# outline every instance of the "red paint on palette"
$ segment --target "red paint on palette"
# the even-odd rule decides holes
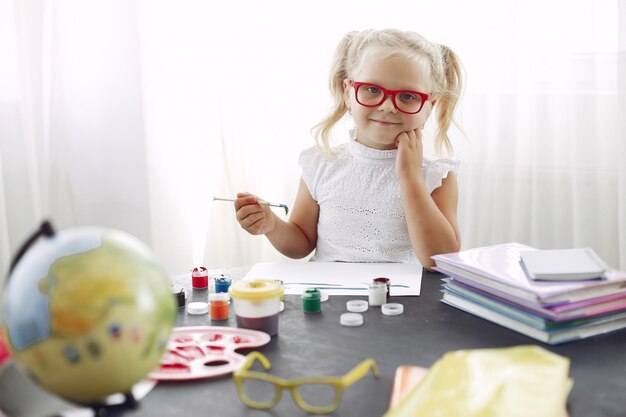
[[[148,375],[151,379],[172,381],[210,378],[225,375],[233,372],[241,366],[245,356],[235,351],[239,349],[247,349],[260,347],[268,343],[271,339],[267,333],[255,330],[227,327],[207,326],[175,328],[170,338],[166,352],[161,359],[159,368]]]

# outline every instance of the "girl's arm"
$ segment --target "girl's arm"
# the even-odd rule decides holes
[[[237,219],[242,228],[255,235],[264,234],[275,248],[284,255],[291,258],[302,258],[310,254],[316,246],[317,238],[317,224],[319,212],[319,207],[310,194],[306,185],[301,180],[290,218],[286,221],[282,220],[266,205],[257,205],[258,197],[245,193],[239,193],[235,202],[235,208],[237,212]]]
[[[451,171],[443,181],[441,186],[429,194],[420,173],[422,161],[422,152],[421,131],[418,130],[401,134],[397,139],[399,152],[396,169],[400,184],[410,240],[415,253],[422,265],[430,270],[436,264],[430,257],[436,254],[454,252],[460,250],[460,235],[457,222],[457,213],[458,191],[456,177]]]
[[[458,194],[456,176],[449,172],[447,178],[443,180],[442,186],[436,189],[429,196],[422,178],[401,180],[401,187],[410,239],[414,250],[421,264],[430,270],[435,264],[430,257],[436,254],[454,252],[460,250],[460,235],[457,223],[457,206]]]

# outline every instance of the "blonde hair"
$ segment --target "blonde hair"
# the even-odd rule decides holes
[[[353,31],[346,34],[339,44],[332,60],[329,82],[334,105],[330,113],[312,129],[318,145],[323,150],[331,154],[330,135],[333,128],[344,116],[348,111],[344,98],[344,80],[349,79],[359,68],[365,56],[374,48],[381,51],[384,57],[399,55],[418,61],[425,62],[430,73],[432,87],[431,98],[436,101],[436,120],[438,125],[434,142],[436,152],[440,153],[443,147],[447,153],[452,154],[452,146],[447,134],[448,129],[451,123],[458,125],[454,119],[454,111],[462,91],[463,84],[461,63],[457,55],[449,47],[430,42],[417,33],[401,31],[396,29]]]

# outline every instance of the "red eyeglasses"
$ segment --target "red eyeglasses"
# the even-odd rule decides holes
[[[371,83],[367,83],[352,81],[352,84],[355,90],[356,101],[360,104],[366,107],[376,107],[383,103],[387,96],[391,95],[394,106],[398,111],[408,114],[415,114],[420,112],[425,102],[430,98],[428,94],[410,90],[390,90],[380,86]]]

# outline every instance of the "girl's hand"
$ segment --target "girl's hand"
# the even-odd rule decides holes
[[[395,143],[398,150],[396,161],[396,174],[399,179],[414,176],[420,177],[420,175],[423,159],[423,152],[422,131],[420,127],[411,131],[403,132],[397,136]]]
[[[238,193],[234,205],[236,213],[236,218],[242,228],[253,235],[259,235],[268,233],[274,230],[275,226],[275,218],[269,207],[270,206],[257,204],[260,198],[254,195],[247,193]]]

